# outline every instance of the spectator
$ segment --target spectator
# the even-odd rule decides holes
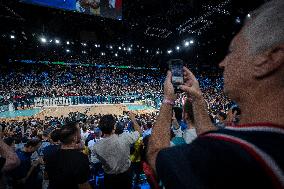
[[[149,135],[151,135],[152,131],[152,122],[148,121],[144,127],[143,136],[142,134],[143,138],[144,138]]]
[[[9,147],[0,137],[0,168],[1,172],[4,172],[9,171],[17,167],[20,163],[20,161],[16,154],[11,147]]]
[[[43,150],[43,154],[44,160],[48,159],[48,157],[56,152],[57,152],[57,151],[60,147],[60,129],[57,129],[53,130],[50,134],[50,145],[46,146]]]
[[[80,130],[77,123],[69,123],[61,128],[61,134],[60,138],[61,144],[61,148],[54,153],[49,156],[46,160],[46,170],[47,176],[49,180],[49,189],[55,189],[64,188],[73,189],[90,188],[88,181],[90,173],[89,166],[89,162],[88,157],[81,152],[77,148],[77,144],[80,143],[81,138],[80,137]]]
[[[42,163],[42,159],[38,159],[34,161],[33,162],[31,158],[33,153],[39,148],[40,144],[40,140],[36,139],[32,139],[27,142],[22,150],[18,150],[16,151],[17,155],[20,160],[20,165],[11,171],[10,171],[8,175],[12,178],[12,187],[15,189],[26,189],[33,188],[38,189],[36,188],[41,188],[41,182],[37,177],[37,176],[39,172],[39,164]]]
[[[193,112],[192,101],[191,99],[187,99],[184,105],[184,118],[187,124],[187,128],[185,130],[183,134],[183,137],[186,143],[188,144],[192,142],[197,136],[195,123],[194,116]]]
[[[233,40],[230,47],[230,52],[220,65],[224,69],[225,91],[229,96],[239,104],[242,110],[241,125],[204,133],[189,145],[168,148],[172,102],[175,98],[171,82],[171,72],[168,73],[164,91],[165,99],[149,142],[149,151],[148,156],[151,164],[158,174],[166,188],[230,188],[234,189],[245,188],[284,188],[284,178],[283,174],[284,156],[283,150],[284,132],[284,98],[283,76],[284,72],[284,14],[284,0],[274,0],[267,3],[251,14],[252,18],[237,35]],[[209,116],[205,114],[204,103],[198,82],[192,73],[185,67],[185,84],[179,87],[188,93],[193,99],[194,118],[197,124],[197,133],[200,134],[202,124],[205,131],[209,131],[213,128]]]
[[[105,172],[104,184],[106,189],[119,188],[131,189],[132,185],[131,178],[129,170],[131,164],[130,157],[130,145],[134,144],[138,140],[140,133],[141,135],[141,130],[136,120],[134,115],[130,112],[129,116],[132,122],[133,122],[133,126],[135,130],[134,132],[124,133],[117,135],[115,133],[115,126],[116,122],[115,118],[111,115],[106,115],[101,118],[99,122],[99,127],[103,134],[103,139],[94,145],[94,151],[97,155],[98,159],[100,160],[103,165],[103,168]]]

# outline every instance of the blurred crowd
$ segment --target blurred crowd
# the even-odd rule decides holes
[[[30,118],[20,121],[0,122],[1,136],[6,144],[10,146],[14,150],[21,160],[21,166],[10,172],[5,172],[3,186],[7,188],[47,188],[48,184],[45,182],[44,171],[45,163],[44,161],[50,153],[59,149],[61,145],[62,135],[61,131],[64,126],[74,123],[78,123],[78,127],[80,131],[80,141],[78,144],[78,149],[88,156],[90,167],[90,173],[88,179],[93,188],[103,187],[102,181],[97,180],[104,175],[101,162],[98,159],[93,151],[93,149],[97,142],[102,139],[103,134],[99,127],[99,122],[103,115],[100,114],[87,116],[86,114],[77,112],[72,112],[66,117],[46,117],[42,120],[40,119]],[[147,114],[140,114],[136,116],[136,120],[139,124],[143,133],[139,144],[134,147],[134,144],[131,151],[133,163],[141,162],[142,148],[142,144],[141,142],[143,138],[148,138],[151,133],[152,125],[156,119],[157,113],[149,113]],[[119,135],[126,133],[134,132],[133,125],[127,113],[123,115],[119,116],[113,115],[116,121],[115,133]],[[136,185],[146,182],[146,176],[140,168],[138,170],[133,168],[132,176]],[[32,174],[27,174],[31,170]],[[20,180],[25,176],[25,180]],[[28,148],[30,151],[26,153]],[[25,156],[25,161],[22,160]]]
[[[59,65],[16,64],[8,68],[1,70],[0,81],[0,102],[8,104],[12,102],[16,106],[24,108],[30,107],[34,104],[33,99],[36,97],[53,97],[76,96],[100,96],[104,97],[111,96],[133,96],[141,100],[147,98],[158,99],[162,100],[162,91],[163,87],[164,75],[160,70],[143,70],[129,69],[113,68],[77,67],[70,67]],[[222,90],[223,86],[223,79],[218,75],[210,77],[206,76],[206,73],[200,73],[197,77],[200,83],[201,88],[208,106],[209,113],[214,117],[220,112],[226,113],[231,105],[232,102],[226,96]],[[184,96],[182,93],[177,100],[178,105],[182,106]]]

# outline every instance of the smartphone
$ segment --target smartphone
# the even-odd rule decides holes
[[[172,73],[172,83],[174,87],[175,93],[179,93],[183,92],[178,88],[178,86],[183,84],[184,83],[183,70],[183,64],[184,66],[183,60],[179,59],[172,59],[168,61],[169,67]]]

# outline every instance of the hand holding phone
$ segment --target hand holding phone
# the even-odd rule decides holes
[[[184,66],[183,60],[179,59],[172,59],[168,61],[169,67],[172,73],[172,83],[174,87],[175,93],[179,93],[183,92],[179,89],[179,85],[183,85],[184,83],[184,79],[183,72],[184,74],[183,68],[183,64]]]

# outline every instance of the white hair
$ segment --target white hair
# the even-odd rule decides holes
[[[277,46],[284,43],[284,0],[273,0],[263,5],[258,9],[252,13],[251,21],[243,28],[244,34],[248,41],[250,54],[254,54],[261,53],[269,49]]]

